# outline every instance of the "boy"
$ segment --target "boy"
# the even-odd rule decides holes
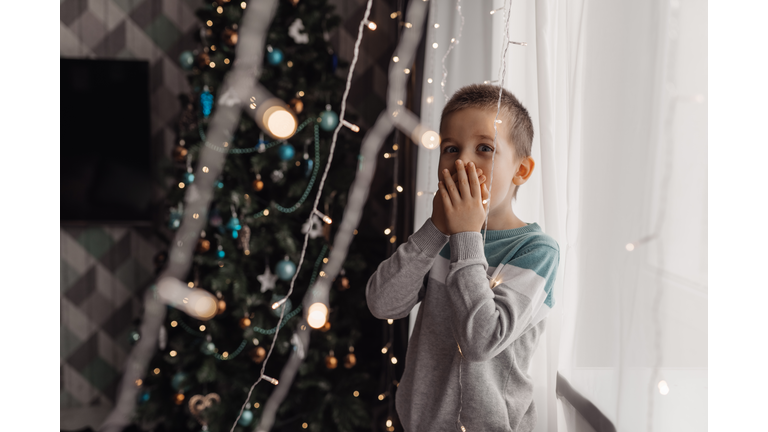
[[[406,318],[416,303],[421,302],[405,360],[405,369],[397,391],[396,408],[406,432],[465,430],[470,432],[489,431],[532,431],[537,419],[532,382],[527,374],[530,360],[545,326],[547,313],[554,305],[552,290],[559,262],[559,247],[556,241],[544,233],[537,223],[525,223],[515,216],[510,205],[519,187],[527,181],[535,166],[531,153],[533,126],[527,111],[510,92],[503,90],[494,159],[494,125],[500,88],[489,85],[470,85],[459,90],[447,103],[442,113],[440,131],[439,192],[434,196],[432,216],[389,258],[381,263],[369,280],[366,289],[367,303],[373,315],[381,319]],[[485,175],[490,173],[493,158],[493,185],[487,185]],[[485,216],[490,205],[485,243],[483,239]]]

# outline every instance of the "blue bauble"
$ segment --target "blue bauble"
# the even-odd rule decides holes
[[[239,421],[238,419],[238,424],[242,426],[246,427],[250,425],[253,419],[253,413],[249,410],[245,410],[240,417]]]
[[[229,230],[238,231],[243,228],[242,227],[238,218],[237,217],[233,217],[228,221],[227,226],[228,231]]]
[[[267,53],[267,60],[270,65],[277,65],[281,63],[283,59],[283,53],[280,49],[274,48],[272,51]]]
[[[202,345],[201,350],[203,353],[209,355],[214,353],[215,351],[215,346],[213,342],[207,342]]]
[[[320,125],[321,129],[328,132],[334,130],[337,126],[339,122],[339,118],[337,114],[331,110],[327,110],[322,112],[320,117],[321,119]]]
[[[296,271],[296,265],[291,261],[287,259],[278,262],[276,266],[276,272],[279,278],[284,281],[289,280],[292,278]]]
[[[150,394],[149,390],[145,389],[144,388],[137,396],[138,402],[140,403],[144,403],[148,402],[150,398]]]
[[[221,259],[225,257],[225,252],[223,250],[219,250],[218,252],[217,250],[217,257]]]
[[[200,97],[200,101],[203,115],[207,118],[211,113],[213,105],[213,96],[208,90],[206,86],[206,89],[201,93]]]
[[[185,51],[180,54],[179,61],[180,64],[183,69],[188,70],[192,69],[194,62],[194,58],[195,60],[194,54],[190,51]]]
[[[305,171],[304,173],[305,177],[309,177],[311,174],[313,169],[314,161],[311,159],[307,159],[305,165]]]
[[[216,185],[218,189],[222,189],[224,186],[223,182],[220,181],[216,183],[218,184]]]
[[[189,184],[193,182],[195,177],[193,173],[189,172],[186,172],[182,177],[182,179],[185,184]]]
[[[189,376],[185,373],[180,371],[173,375],[171,384],[174,389],[178,391],[183,391],[188,388],[190,383],[189,380]]]
[[[293,159],[293,158],[295,154],[295,150],[293,146],[287,143],[285,144],[280,146],[279,151],[279,156],[281,160],[286,161]]]
[[[169,228],[173,230],[177,229],[180,227],[182,215],[179,213],[171,213],[169,220]]]

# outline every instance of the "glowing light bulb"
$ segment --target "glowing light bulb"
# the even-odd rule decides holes
[[[308,314],[307,321],[309,325],[313,328],[318,329],[322,327],[327,321],[327,317],[328,309],[326,305],[322,303],[318,302],[311,305],[308,310]]]
[[[308,427],[308,423],[304,422],[303,424],[302,422],[302,427],[303,429],[307,429]]]
[[[141,379],[137,379],[135,382],[135,383],[137,386],[141,386],[143,382]]]
[[[394,56],[392,60],[396,63],[399,62],[399,58],[398,56]]]
[[[629,251],[633,251],[634,249],[634,244],[632,243],[628,243],[626,246],[626,250]]]
[[[371,30],[375,30],[377,29],[377,25],[373,22],[369,22],[368,24],[368,28]]]
[[[199,218],[199,214],[198,213],[194,213],[193,215],[193,219],[197,219]]]
[[[210,20],[209,19],[206,23],[210,28],[213,24],[214,23]]]
[[[386,354],[388,352],[388,348],[386,347],[387,346],[383,347],[381,351],[383,353],[381,354]]]
[[[180,189],[183,189],[185,186],[186,185],[182,182],[180,182],[178,186],[179,186]]]
[[[153,371],[155,375],[158,375],[160,373],[160,369],[159,368],[155,368],[154,371]]]
[[[429,82],[430,84],[434,81],[433,80],[432,78],[428,78],[427,82],[428,80],[428,84]]]
[[[406,68],[405,70],[404,68],[404,73],[407,74],[411,73],[410,72],[410,69]]]
[[[390,228],[388,228],[384,230],[385,235],[389,235],[391,231]]]
[[[385,395],[384,394],[380,394],[378,397],[378,401],[379,399],[380,401],[384,399],[385,397]]]
[[[436,42],[432,44],[433,49],[439,48],[437,47],[439,46],[437,42]]]
[[[211,68],[215,68],[216,65],[215,62],[211,61],[209,64],[209,65]]]
[[[197,315],[199,319],[207,320],[215,316],[218,309],[216,298],[206,292],[206,295],[199,295],[197,300],[194,304],[194,308],[193,312]]]
[[[658,383],[658,386],[660,394],[665,395],[667,395],[669,392],[669,387],[666,381],[663,380]]]
[[[190,281],[191,282],[187,282],[189,283],[187,284],[189,288],[193,288],[194,286],[194,282]]]
[[[225,58],[224,61],[225,64],[229,64],[230,62],[231,61],[227,58]]]
[[[178,353],[174,350],[171,350],[169,353],[169,354],[171,357],[175,357],[177,354]]]
[[[201,331],[205,331],[206,328],[205,325],[200,325],[199,330]]]
[[[393,12],[390,14],[390,18],[393,19],[397,18],[397,17],[399,14],[399,12]]]
[[[412,24],[408,22],[406,22],[405,24],[404,22],[404,27],[408,28],[412,28]]]
[[[434,26],[435,30],[436,29],[440,27],[439,23],[435,23]]]
[[[353,394],[354,397],[358,397],[359,396],[359,392],[358,391],[354,391]]]
[[[402,186],[398,185],[396,189],[397,189],[398,192],[403,192],[403,190],[404,190]]]
[[[223,12],[223,8],[220,6],[217,7],[217,12],[220,14],[224,13]]]
[[[178,325],[177,320],[176,322],[175,320],[171,322],[171,327],[176,327]]]
[[[266,126],[272,135],[280,139],[284,139],[293,135],[297,127],[297,122],[293,115],[282,106],[272,106],[266,110],[263,116],[263,122]]]
[[[263,213],[264,216],[268,216],[269,214],[269,210],[267,209],[265,209]]]
[[[431,130],[426,130],[422,135],[420,140],[423,146],[428,149],[433,149],[439,146],[440,142],[440,138],[439,134]]]
[[[387,323],[391,325],[392,323],[393,325],[393,319],[387,319]]]
[[[240,5],[242,9],[245,9],[246,7],[246,2],[242,1]]]
[[[386,422],[386,427],[392,427],[392,423],[393,424],[391,419],[388,419]]]

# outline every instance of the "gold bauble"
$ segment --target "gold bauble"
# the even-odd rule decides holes
[[[238,32],[235,30],[228,28],[227,28],[223,31],[222,38],[227,45],[232,46],[236,45],[238,41]]]
[[[184,162],[186,157],[188,153],[188,150],[184,147],[180,146],[176,146],[173,151],[172,154],[174,160],[178,162]]]
[[[243,329],[244,329],[250,326],[251,322],[251,320],[247,317],[245,317],[239,320],[239,326]]]
[[[344,363],[344,367],[348,369],[353,368],[356,364],[356,357],[353,353],[349,353],[345,358]]]
[[[210,64],[211,60],[209,55],[207,54],[209,53],[202,52],[198,55],[197,60],[197,62],[199,67],[206,67]]]
[[[178,393],[174,395],[173,400],[176,405],[181,405],[183,402],[185,398],[185,397],[183,393]]]
[[[264,184],[262,180],[254,180],[253,183],[253,189],[258,192],[262,190],[264,186]]]
[[[225,301],[220,299],[217,303],[217,315],[223,313],[226,309],[226,305]]]
[[[349,280],[346,276],[342,276],[340,284],[341,284],[342,290],[350,289],[349,288]]]
[[[336,357],[331,354],[326,357],[325,360],[326,367],[329,369],[334,369],[338,366],[338,361]]]
[[[300,99],[296,98],[293,98],[289,103],[290,108],[297,114],[300,114],[303,110],[303,103]]]
[[[248,353],[251,360],[255,362],[256,363],[261,363],[266,357],[266,351],[263,347],[259,346],[251,349]]]
[[[197,252],[199,253],[203,253],[207,252],[210,248],[210,241],[206,239],[199,239],[198,241],[197,248]]]

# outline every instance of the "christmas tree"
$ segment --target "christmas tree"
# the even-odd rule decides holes
[[[339,121],[337,113],[346,82],[336,71],[348,66],[339,60],[329,44],[329,34],[341,21],[326,0],[296,0],[280,2],[267,36],[266,54],[259,82],[275,96],[287,102],[298,118],[298,131],[287,140],[271,141],[244,112],[233,137],[224,150],[228,154],[221,177],[217,180],[206,227],[200,234],[188,280],[189,286],[208,290],[219,300],[215,318],[202,322],[171,306],[160,334],[160,348],[152,359],[138,396],[137,421],[156,430],[230,431],[246,398],[248,403],[234,430],[252,430],[259,421],[261,408],[275,387],[266,381],[259,384],[248,399],[249,386],[256,381],[276,333],[278,337],[264,374],[277,377],[292,348],[291,331],[302,319],[301,300],[321,272],[334,235],[333,220],[340,219],[359,163],[358,156],[362,133],[354,126],[355,114],[346,114],[350,127],[340,130],[332,167],[325,181],[319,208],[311,209],[330,150],[331,136]],[[370,429],[370,413],[377,402],[380,359],[370,354],[380,350],[377,339],[363,338],[363,329],[376,329],[381,325],[367,310],[364,288],[369,274],[362,248],[354,241],[330,297],[331,310],[325,327],[313,331],[309,349],[271,430],[348,431]],[[192,94],[183,95],[177,146],[173,152],[175,182],[168,196],[168,229],[178,229],[182,219],[185,187],[194,182],[193,168],[206,141],[206,132],[225,74],[234,66],[239,24],[248,3],[239,1],[202,2],[197,14],[201,22],[198,51],[181,53],[179,63],[187,70]],[[271,306],[286,295],[297,268],[306,231],[311,235],[292,295],[285,303],[284,318],[278,332],[279,310]]]

